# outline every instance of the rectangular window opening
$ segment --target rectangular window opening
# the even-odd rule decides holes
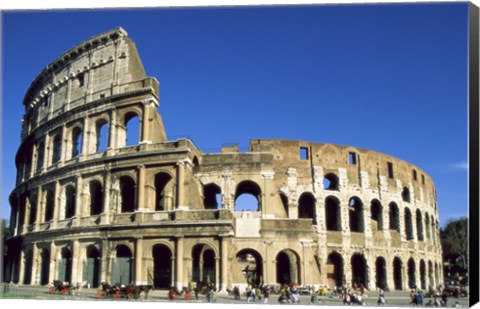
[[[387,174],[388,178],[394,178],[393,165],[393,163],[389,162],[387,162]]]
[[[422,184],[425,184],[425,178],[423,174],[422,175]]]
[[[300,147],[300,159],[303,160],[307,160],[309,159],[308,148],[304,147]]]
[[[356,165],[357,163],[357,157],[356,153],[352,152],[349,152],[349,164],[352,165]]]
[[[417,181],[417,174],[416,170],[413,170],[413,180],[416,181]]]

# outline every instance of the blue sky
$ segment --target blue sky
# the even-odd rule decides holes
[[[102,32],[121,25],[135,42],[148,75],[156,77],[160,83],[160,109],[169,139],[188,136],[204,152],[217,152],[223,143],[239,143],[241,150],[246,150],[251,138],[281,138],[350,145],[386,153],[416,165],[431,176],[436,185],[441,226],[449,219],[468,215],[467,154],[468,150],[467,43],[467,3],[462,3],[413,4],[282,6],[235,8],[214,8],[27,11],[3,12],[2,21],[2,88],[2,218],[9,218],[8,196],[14,187],[16,174],[14,158],[20,142],[20,123],[23,113],[23,97],[31,82],[46,65],[75,45]]]

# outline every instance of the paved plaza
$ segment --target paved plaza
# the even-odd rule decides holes
[[[208,303],[205,295],[200,295],[197,300],[194,295],[189,301],[180,298],[173,301],[168,300],[167,294],[168,290],[154,290],[150,292],[148,299],[145,299],[143,293],[138,300],[133,299],[129,300],[125,299],[116,300],[112,299],[108,299],[99,300],[97,296],[97,289],[81,289],[75,292],[74,295],[48,295],[48,287],[16,287],[10,286],[7,294],[0,294],[0,303],[10,297],[14,297],[17,299],[22,299],[19,303],[23,302],[22,295],[29,301],[33,300],[38,300],[48,308],[66,308],[64,301],[68,300],[77,302],[69,302],[68,306],[72,305],[83,308],[87,305],[97,308],[105,308],[105,305],[123,308],[135,303],[135,307],[158,308],[158,305],[173,307],[188,307],[193,306],[205,308],[212,306],[220,306],[225,307],[225,304],[232,305],[237,308],[254,306],[252,307],[277,305],[282,306],[296,306],[300,305],[309,306],[339,306],[344,307],[342,300],[338,297],[325,296],[319,297],[319,302],[316,304],[310,304],[310,297],[302,294],[300,304],[279,304],[277,300],[279,295],[274,294],[270,296],[268,304],[264,304],[263,300],[247,303],[244,294],[241,300],[237,300],[225,293],[216,293],[214,303]],[[410,299],[407,291],[394,291],[385,293],[387,303],[384,307],[414,307],[409,305]],[[451,297],[448,300],[448,308],[454,307],[456,301],[462,309],[469,307],[469,299],[461,297],[457,298]],[[378,292],[374,291],[370,291],[364,300],[367,307],[377,307],[376,301]],[[425,298],[426,305],[431,299],[433,303],[433,298]],[[45,302],[45,300],[56,300],[49,302]]]

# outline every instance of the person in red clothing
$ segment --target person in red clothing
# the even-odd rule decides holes
[[[176,294],[173,288],[171,288],[168,293],[169,294],[167,294],[170,301],[173,301],[175,298]]]

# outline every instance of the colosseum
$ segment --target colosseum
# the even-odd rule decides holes
[[[253,283],[343,286],[363,285],[369,289],[379,287],[402,290],[417,286],[425,289],[435,287],[443,281],[438,211],[434,184],[429,176],[418,167],[389,155],[356,147],[295,140],[267,139],[252,139],[247,152],[240,152],[238,145],[224,145],[218,153],[204,153],[189,139],[168,140],[159,109],[159,83],[154,77],[147,77],[135,45],[123,28],[116,28],[93,37],[72,48],[47,65],[32,83],[25,96],[20,146],[16,158],[17,175],[16,186],[10,196],[12,237],[8,241],[6,281],[21,285],[46,285],[55,280],[86,283],[95,288],[102,282],[133,284],[152,284],[155,288],[184,287],[194,282],[198,284],[213,283],[220,290]],[[254,204],[240,207],[238,201],[241,196],[253,196]]]

